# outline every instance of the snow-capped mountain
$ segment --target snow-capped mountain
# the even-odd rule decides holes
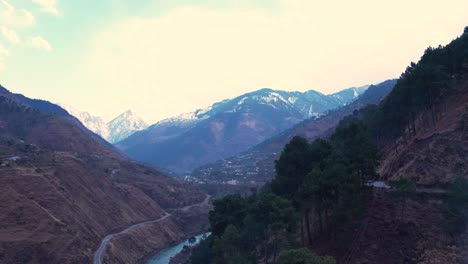
[[[349,103],[356,99],[365,89],[351,88],[334,95],[325,95],[316,91],[298,92],[290,92],[265,88],[253,92],[244,94],[233,99],[223,100],[208,107],[160,121],[144,130],[135,133],[116,145],[134,159],[178,172],[188,171],[203,164],[235,155],[272,136],[308,118],[315,118],[324,114],[328,111]]]
[[[71,106],[63,104],[58,104],[63,108],[70,114],[78,119],[85,126],[90,130],[99,135],[106,140],[111,143],[116,143],[126,138],[132,134],[137,131],[142,130],[148,127],[146,123],[139,117],[129,110],[121,114],[115,118],[111,121],[106,123],[101,117],[93,115],[87,112],[79,110]]]
[[[226,99],[203,109],[198,109],[193,112],[184,113],[174,117],[162,120],[151,126],[149,128],[174,126],[189,127],[222,111],[227,111],[234,112],[242,110],[242,106],[248,103],[256,102],[260,104],[265,104],[277,108],[277,104],[282,104],[287,109],[294,109],[300,112],[306,118],[315,117],[331,109],[348,104],[365,92],[369,85],[364,86],[348,88],[337,93],[329,95],[325,95],[319,92],[312,90],[304,92],[290,92],[266,88],[239,96],[233,99]]]
[[[319,136],[323,136],[339,123],[346,116],[352,114],[355,110],[360,109],[370,104],[378,104],[384,97],[390,93],[397,80],[388,80],[381,83],[361,88],[351,88],[330,96],[341,96],[340,101],[345,102],[357,97],[357,99],[343,107],[314,119],[308,119],[276,135],[238,155],[199,167],[192,172],[191,176],[201,181],[228,181],[233,179],[244,184],[251,184],[252,182],[263,183],[270,181],[275,172],[274,160],[278,159],[284,146],[295,136],[300,136],[312,140]],[[358,94],[366,90],[360,97]]]
[[[107,123],[109,131],[108,141],[112,143],[118,142],[126,138],[135,132],[147,128],[148,126],[141,118],[135,115],[132,111],[128,110],[117,117],[108,123]]]
[[[354,87],[347,89],[341,91],[331,95],[333,97],[337,100],[343,105],[349,104],[352,101],[356,99],[368,89],[370,85],[367,85],[359,87]]]
[[[109,130],[107,125],[101,117],[92,115],[90,113],[83,111],[81,111],[71,106],[62,104],[59,104],[60,106],[73,116],[79,119],[82,124],[88,128],[88,129],[101,136],[102,138],[107,139],[109,135]]]

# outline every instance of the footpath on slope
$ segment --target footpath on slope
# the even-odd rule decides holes
[[[101,243],[99,247],[96,251],[94,255],[93,262],[95,264],[102,264],[103,262],[105,252],[108,246],[112,239],[116,237],[130,232],[145,225],[160,222],[172,216],[173,215],[165,211],[165,215],[155,220],[146,221],[132,225],[119,232],[113,233],[105,236]],[[186,212],[192,208],[197,206],[208,205],[211,196],[207,194],[206,198],[200,203],[195,204],[176,209],[178,211]]]

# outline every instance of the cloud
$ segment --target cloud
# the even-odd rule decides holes
[[[52,47],[44,38],[40,36],[36,36],[36,37],[31,38],[30,43],[31,46],[38,48],[43,49],[50,52],[51,50],[52,52]]]
[[[4,37],[8,40],[13,44],[15,45],[20,43],[21,41],[16,32],[16,31],[5,26],[0,26],[0,30]]]
[[[50,13],[57,16],[59,15],[59,12],[56,6],[57,2],[57,0],[33,0],[34,2],[38,4],[42,7],[42,11]]]
[[[8,50],[0,43],[0,58],[3,56],[9,56],[10,54]]]
[[[461,33],[467,18],[468,0],[453,0],[450,5],[441,5],[435,1],[413,1],[399,0],[384,2],[370,0],[340,1],[280,0],[280,9],[270,12],[262,8],[225,10],[193,7],[176,8],[157,18],[137,17],[121,20],[104,28],[89,40],[82,64],[84,74],[94,83],[99,83],[99,87],[111,87],[114,97],[129,100],[129,88],[138,87],[138,94],[131,95],[141,108],[135,109],[152,119],[192,110],[219,100],[264,87],[289,90],[301,90],[314,89],[327,93],[352,86],[379,82],[389,78],[398,77],[410,62],[418,59],[427,46],[447,43]]]
[[[4,62],[4,57],[6,57],[10,55],[10,53],[0,42],[0,72],[4,70],[5,67]]]
[[[26,27],[30,26],[35,24],[35,18],[33,14],[29,11],[25,9],[18,9],[5,0],[0,0],[0,22],[11,26]]]

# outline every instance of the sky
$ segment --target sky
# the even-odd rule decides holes
[[[13,92],[72,106],[109,120],[128,109],[132,110],[149,123],[207,106],[215,102],[265,87],[282,90],[303,91],[312,89],[328,94],[350,87],[376,83],[399,76],[412,61],[416,62],[427,47],[447,44],[462,33],[468,22],[468,0],[394,0],[390,1],[370,0],[320,0],[93,0],[0,0],[0,84]]]

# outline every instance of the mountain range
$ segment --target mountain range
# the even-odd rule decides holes
[[[144,130],[135,133],[126,139],[115,145],[132,158],[141,162],[168,169],[177,173],[185,173],[204,164],[235,155],[300,122],[305,119],[316,118],[331,110],[348,104],[358,98],[369,86],[349,88],[331,95],[326,95],[312,90],[304,92],[290,92],[265,88],[216,103],[207,108],[198,110],[160,121]]]
[[[130,110],[126,111],[110,121],[106,123],[101,117],[93,115],[88,112],[79,110],[71,106],[63,104],[58,104],[63,108],[69,113],[81,121],[82,124],[95,133],[99,135],[106,140],[111,143],[116,143],[125,139],[132,134],[137,131],[144,129],[149,126],[139,117]]]
[[[341,107],[321,116],[307,119],[280,133],[254,146],[248,150],[237,155],[208,164],[195,169],[189,178],[194,181],[216,183],[224,184],[228,183],[235,184],[243,184],[262,185],[270,180],[274,175],[274,162],[279,156],[285,145],[295,136],[302,136],[308,140],[312,140],[318,137],[323,136],[337,125],[342,118],[368,105],[374,104],[378,104],[384,97],[390,93],[396,83],[396,80],[387,80],[387,81],[374,85],[369,86],[363,94],[354,101],[347,105]]]

